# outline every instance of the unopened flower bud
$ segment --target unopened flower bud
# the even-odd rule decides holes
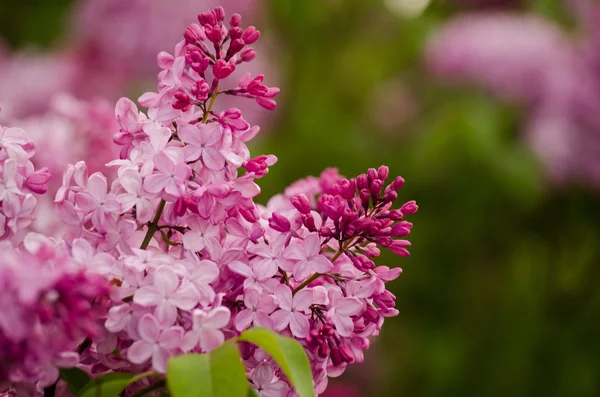
[[[384,181],[388,178],[389,174],[389,169],[387,166],[383,165],[379,167],[378,172],[378,178],[383,181]]]
[[[236,13],[233,13],[230,19],[230,25],[234,27],[238,27],[241,23],[241,21],[242,19],[240,14]]]
[[[289,231],[291,227],[291,225],[288,219],[281,215],[281,214],[274,212],[268,221],[271,228],[279,232],[280,232],[284,233]]]
[[[255,50],[253,48],[249,47],[250,48],[245,48],[240,54],[240,59],[244,62],[249,62],[253,60],[256,56],[257,54]]]
[[[402,206],[400,210],[404,215],[410,215],[415,213],[418,211],[418,207],[415,201],[409,201]]]
[[[260,31],[258,30],[253,26],[248,26],[244,32],[243,36],[242,37],[244,42],[249,45],[252,44],[258,40],[260,36]]]
[[[290,200],[292,204],[299,212],[303,214],[307,214],[311,212],[311,207],[310,203],[308,199],[304,194],[300,194],[300,195],[291,198],[291,200]]]
[[[231,63],[232,62],[228,63],[221,59],[220,59],[215,62],[215,63],[213,67],[213,72],[214,76],[218,79],[224,79],[231,75],[235,69],[235,64]]]
[[[184,33],[184,37],[187,43],[190,44],[196,43],[198,41],[203,41],[205,38],[204,30],[197,24],[193,23],[187,28],[186,29]]]

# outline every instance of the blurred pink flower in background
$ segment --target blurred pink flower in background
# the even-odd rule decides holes
[[[581,38],[571,37],[558,26],[535,15],[523,13],[493,12],[464,14],[450,21],[437,32],[430,42],[427,51],[427,61],[434,74],[448,82],[472,83],[482,86],[502,98],[520,102],[527,106],[526,140],[539,158],[552,180],[559,182],[578,180],[600,185],[600,38],[597,22],[600,14],[600,6],[587,2],[578,2],[580,14],[586,16],[581,25],[586,34]]]

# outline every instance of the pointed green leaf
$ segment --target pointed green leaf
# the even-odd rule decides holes
[[[124,390],[131,384],[154,373],[152,372],[139,374],[115,372],[111,372],[99,376],[93,379],[84,386],[80,391],[77,397],[115,397]]]
[[[211,352],[204,354],[189,354],[170,359],[167,368],[167,384],[172,397],[247,397],[249,388],[245,370],[237,346],[233,341],[229,341]]]
[[[308,358],[304,349],[296,340],[284,337],[268,329],[259,327],[247,330],[238,337],[238,341],[242,341],[249,342],[256,345],[266,351],[277,362],[296,390],[297,394],[301,397],[315,397],[311,368]]]
[[[75,396],[78,396],[80,391],[85,387],[88,382],[90,382],[90,377],[88,373],[81,369],[76,367],[71,368],[64,368],[60,370],[60,376],[62,380],[66,383],[68,387],[68,391]]]

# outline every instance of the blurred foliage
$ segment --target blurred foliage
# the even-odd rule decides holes
[[[600,192],[580,187],[549,186],[538,164],[521,140],[523,110],[512,104],[502,103],[475,89],[439,87],[422,67],[422,48],[431,31],[462,8],[447,2],[436,2],[416,19],[400,19],[389,12],[379,0],[270,0],[267,5],[267,36],[275,43],[283,98],[264,139],[254,149],[255,153],[275,153],[280,161],[262,181],[264,201],[298,178],[319,174],[324,167],[337,166],[344,175],[353,176],[373,166],[388,164],[393,174],[400,174],[408,180],[400,198],[417,200],[421,210],[414,218],[412,257],[402,259],[383,257],[384,262],[401,265],[406,272],[393,284],[401,316],[388,320],[381,337],[373,346],[366,364],[352,369],[344,382],[359,381],[362,395],[385,396],[597,396],[600,389],[600,342],[596,336],[600,318],[600,269]],[[32,1],[43,11],[32,13],[26,2],[0,4],[0,31],[16,46],[33,39],[46,44],[63,19],[65,0]],[[550,0],[534,0],[523,6],[568,25],[561,3]],[[411,100],[393,97],[377,102],[378,89],[401,82]],[[392,128],[382,126],[376,103],[401,120]]]

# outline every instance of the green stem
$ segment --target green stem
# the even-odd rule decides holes
[[[158,224],[166,203],[165,199],[161,199],[161,201],[157,209],[157,211],[153,220],[148,226],[148,230],[142,243],[139,249],[146,249],[149,245],[154,235],[159,229]]]
[[[141,390],[140,390],[132,395],[130,396],[133,397],[140,397],[144,396],[150,392],[164,387],[166,384],[166,380],[162,379],[158,381]]]
[[[208,118],[209,114],[213,107],[216,99],[218,95],[218,89],[219,85],[218,82],[213,93],[210,99],[208,107],[203,116],[201,123],[206,123],[206,122]]]

